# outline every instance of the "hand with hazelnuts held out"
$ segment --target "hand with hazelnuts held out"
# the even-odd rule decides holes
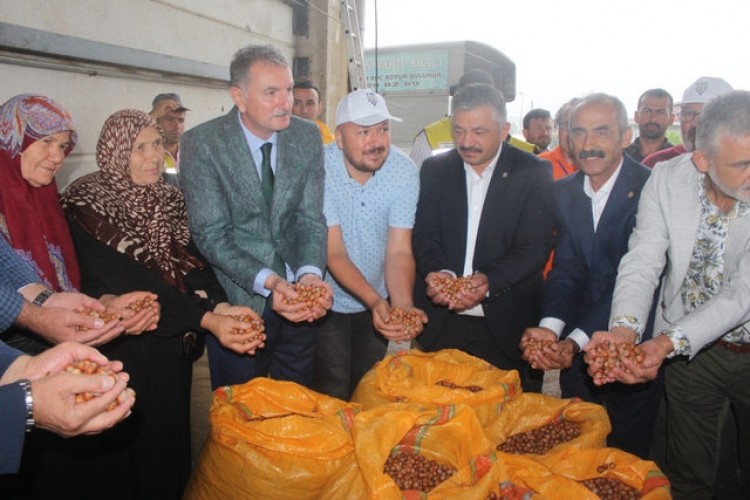
[[[467,310],[481,303],[487,296],[489,285],[487,276],[479,271],[468,276],[456,277],[447,272],[439,271],[429,273],[425,279],[427,286],[427,294],[433,303],[447,307],[456,312]]]
[[[578,346],[574,341],[566,339],[561,341],[552,330],[542,327],[534,327],[525,329],[518,347],[522,350],[522,358],[531,365],[532,368],[542,370],[565,369],[571,367],[574,356],[578,353]]]
[[[80,293],[54,293],[41,307],[26,301],[16,320],[17,325],[34,332],[54,344],[70,341],[94,346],[108,342],[121,334],[123,330],[119,317],[108,321],[88,314],[77,308],[85,304],[104,310],[105,306],[93,299]],[[58,300],[58,296],[65,296]]]
[[[407,342],[415,338],[423,332],[424,324],[428,322],[428,318],[425,312],[412,306],[408,306],[400,307],[392,306],[384,299],[380,299],[370,308],[372,313],[373,325],[377,331],[381,333],[387,340],[398,342]]]
[[[160,315],[160,306],[157,295],[150,292],[142,291],[134,291],[120,295],[105,295],[99,300],[106,305],[108,313],[114,313],[120,315],[122,322],[126,334],[133,335],[139,335],[145,332],[152,331],[157,328]],[[147,304],[147,307],[141,307],[140,304]]]
[[[76,343],[66,342],[57,345],[35,356],[19,356],[8,368],[0,379],[0,386],[21,379],[30,379],[33,402],[33,417],[35,426],[66,437],[82,434],[95,434],[111,427],[129,416],[135,400],[135,393],[127,387],[129,375],[122,371],[123,365],[118,361],[110,361],[95,349]],[[88,374],[78,375],[64,371],[66,367],[87,360],[105,369],[109,374]],[[95,394],[88,401],[80,402],[79,395],[84,393]]]
[[[233,305],[223,302],[216,305],[213,311],[205,313],[201,321],[201,326],[212,332],[223,346],[239,354],[255,355],[258,349],[265,347],[266,336],[264,332],[263,321],[258,314],[249,307]]]
[[[333,303],[333,291],[331,286],[315,274],[304,274],[296,283],[290,283],[275,274],[268,278],[266,287],[272,291],[272,306],[274,311],[281,316],[294,323],[312,322],[326,315]]]
[[[643,383],[655,379],[662,363],[666,357],[673,349],[670,338],[660,335],[640,344],[634,345],[637,335],[633,330],[625,327],[616,327],[609,331],[598,331],[593,334],[590,341],[584,348],[584,361],[589,364],[588,372],[594,380],[595,385],[602,385],[606,383],[619,382],[627,384]],[[602,345],[608,343],[614,346],[621,346],[628,343],[627,350],[620,347],[618,351],[628,352],[628,355],[618,356],[617,362],[607,366],[603,366],[608,362],[601,353],[605,350]],[[636,357],[629,353],[637,353]]]

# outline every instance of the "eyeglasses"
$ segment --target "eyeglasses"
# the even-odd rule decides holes
[[[684,110],[679,113],[679,117],[680,121],[684,121],[686,122],[691,121],[700,116],[701,113],[697,111],[688,110]]]
[[[650,108],[644,107],[639,110],[639,114],[649,116],[654,115],[660,118],[665,118],[669,115],[669,111],[666,109],[658,109],[654,110]]]

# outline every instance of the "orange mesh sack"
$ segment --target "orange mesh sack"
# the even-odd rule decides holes
[[[506,402],[518,396],[521,392],[520,379],[517,370],[503,371],[478,358],[454,349],[447,349],[431,353],[425,353],[417,350],[403,351],[387,357],[366,374],[361,380],[351,400],[360,404],[366,410],[395,402],[411,403],[427,408],[453,404],[464,404],[472,407],[483,424],[489,423],[499,414]]]
[[[555,460],[548,460],[547,464],[552,472],[568,481],[567,486],[561,486],[560,491],[565,492],[568,498],[595,499],[599,496],[578,482],[584,480],[600,480],[606,477],[605,481],[615,479],[637,491],[639,497],[648,500],[658,500],[671,498],[669,481],[654,462],[640,459],[636,456],[614,448],[591,449],[579,450],[571,448],[558,455]],[[627,498],[623,495],[617,498]]]
[[[415,411],[408,405],[393,404],[389,406],[362,412],[355,417],[354,428],[355,451],[358,465],[367,484],[367,498],[381,500],[399,499],[450,498],[462,492],[471,491],[475,485],[491,468],[490,445],[474,412],[470,407],[462,405],[451,405],[424,411]],[[401,456],[410,460],[428,460],[453,470],[452,475],[424,493],[415,488],[406,487],[402,490],[392,476],[383,471],[388,461]]]
[[[351,428],[358,406],[314,392],[294,383],[257,378],[245,384],[219,388],[215,391],[210,414],[211,429],[185,493],[185,499],[263,498],[268,499],[333,498],[362,498],[364,494],[364,483],[356,464]]]
[[[553,457],[569,448],[601,448],[605,446],[606,437],[612,429],[604,407],[596,404],[583,402],[578,399],[561,399],[540,394],[525,393],[507,404],[497,419],[484,429],[491,442],[496,444],[500,453],[525,454],[539,460]]]

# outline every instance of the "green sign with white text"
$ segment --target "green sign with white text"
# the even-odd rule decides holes
[[[448,90],[448,64],[449,56],[448,51],[440,50],[433,51],[416,51],[393,54],[378,54],[377,92],[396,92],[442,90]],[[365,68],[368,87],[376,89],[375,55],[369,53],[365,58]]]

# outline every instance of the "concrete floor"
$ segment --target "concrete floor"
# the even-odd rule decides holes
[[[542,390],[543,394],[544,394],[556,397],[560,397],[561,393],[559,383],[559,370],[552,370],[545,372],[544,377]]]
[[[191,402],[191,440],[193,463],[195,465],[199,456],[203,443],[208,435],[210,428],[208,413],[211,405],[212,397],[207,355],[205,354],[193,364],[193,372]]]

